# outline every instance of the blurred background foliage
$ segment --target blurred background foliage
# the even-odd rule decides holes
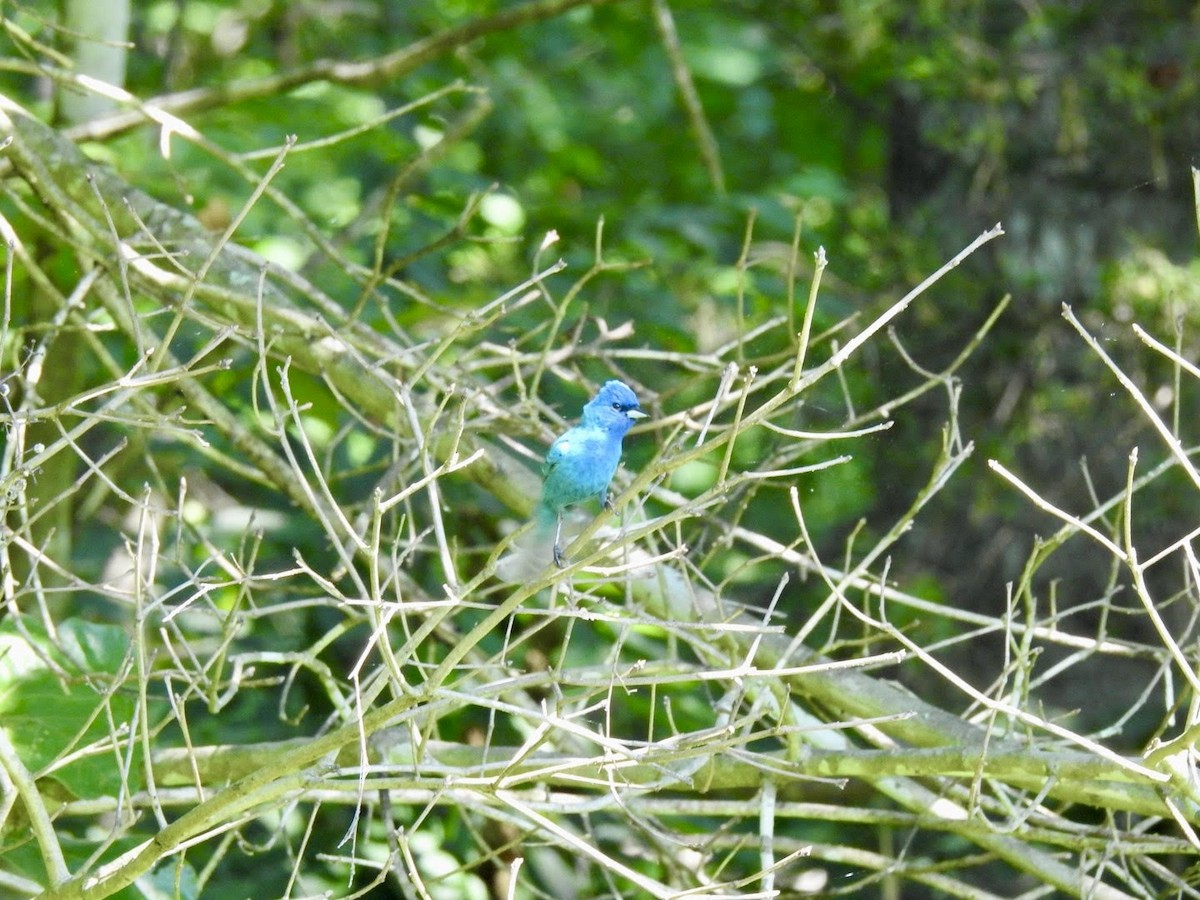
[[[721,345],[737,325],[736,272],[747,214],[756,213],[744,315],[750,325],[783,313],[785,253],[798,215],[805,258],[820,244],[831,256],[817,326],[883,308],[989,224],[1002,220],[1009,235],[975,257],[898,325],[903,345],[930,368],[948,359],[1006,292],[1015,297],[994,334],[963,371],[963,430],[982,450],[906,542],[902,573],[947,602],[995,610],[1045,520],[987,474],[983,462],[994,455],[1039,483],[1085,498],[1081,458],[1099,484],[1116,484],[1141,425],[1105,397],[1107,380],[1058,316],[1068,302],[1095,328],[1135,320],[1162,335],[1182,324],[1185,356],[1196,332],[1195,221],[1189,174],[1200,140],[1195,59],[1200,57],[1197,5],[1183,2],[1025,5],[931,0],[911,2],[680,3],[672,10],[682,50],[720,154],[724,192],[715,187],[700,156],[648,3],[583,7],[528,27],[494,34],[389,85],[364,90],[316,83],[279,98],[222,106],[188,121],[229,150],[254,151],[295,132],[302,143],[367,121],[457,80],[485,89],[494,107],[476,128],[403,183],[381,252],[396,262],[453,228],[468,195],[489,190],[465,244],[403,264],[398,273],[430,300],[392,311],[417,338],[440,333],[439,307],[470,310],[528,274],[534,249],[551,228],[570,267],[557,281],[566,285],[590,264],[597,221],[605,218],[605,259],[650,264],[590,283],[566,330],[587,316],[635,324],[637,345],[693,353]],[[140,97],[263,77],[322,58],[361,60],[513,6],[481,2],[355,3],[188,2],[139,4],[128,87]],[[276,182],[351,258],[369,266],[379,237],[374,214],[408,159],[452,128],[478,96],[463,92],[326,150],[294,156]],[[813,527],[834,549],[859,519],[891,521],[936,447],[942,400],[932,397],[901,416],[896,428],[856,448],[854,466],[812,480]],[[169,164],[160,157],[153,132],[140,131],[98,147],[146,190],[221,221],[245,197],[245,182],[184,143]],[[260,204],[238,234],[255,249],[322,281],[312,245],[268,204]],[[895,356],[881,353],[849,375],[856,404],[870,408],[883,386],[916,379]],[[659,408],[695,401],[709,388],[630,360],[631,374],[661,387]],[[1195,398],[1173,398],[1164,367],[1132,365],[1165,405],[1180,403],[1184,423],[1195,417]],[[803,425],[830,428],[846,418],[842,398],[814,396],[804,405]],[[518,340],[545,319],[541,306],[504,320],[493,340]],[[570,410],[579,398],[548,383],[548,400]],[[1081,546],[1070,566],[1094,569]],[[1162,519],[1174,521],[1167,489]]]
[[[719,152],[720,179],[701,157],[650,2],[581,6],[545,21],[489,35],[389,83],[361,88],[314,80],[285,94],[207,103],[183,116],[206,137],[261,175],[287,134],[304,143],[379,120],[385,113],[460,81],[464,87],[345,141],[293,152],[273,184],[353,263],[393,271],[413,292],[387,309],[365,306],[362,319],[402,329],[416,342],[441,338],[452,311],[477,309],[526,277],[547,231],[559,235],[542,260],[563,256],[570,268],[550,281],[561,292],[590,267],[602,218],[604,259],[630,267],[592,279],[570,310],[558,342],[577,332],[581,347],[628,321],[635,331],[621,346],[696,355],[724,345],[742,327],[787,315],[787,253],[798,221],[803,261],[822,245],[830,256],[814,330],[885,308],[986,227],[1001,220],[1008,235],[974,256],[898,323],[897,340],[928,369],[948,363],[1006,293],[1014,299],[991,336],[962,370],[962,430],[980,451],[906,538],[892,575],[930,598],[997,614],[1036,534],[1053,525],[986,471],[993,456],[1070,507],[1089,508],[1087,474],[1104,497],[1122,485],[1129,447],[1141,444],[1146,468],[1164,455],[1113,393],[1117,387],[1060,318],[1063,302],[1110,340],[1130,372],[1187,435],[1198,411],[1196,396],[1175,396],[1168,366],[1129,340],[1125,323],[1135,321],[1197,358],[1197,234],[1189,167],[1196,164],[1200,6],[1193,2],[1042,2],[810,0],[710,3],[679,1],[671,9],[682,52]],[[140,98],[264,79],[324,60],[363,61],[517,5],[473,0],[398,3],[387,0],[160,0],[134,3],[127,89]],[[836,559],[853,528],[894,521],[937,454],[946,399],[931,394],[905,409],[892,430],[855,443],[853,463],[802,481],[808,519],[827,559]],[[83,144],[137,187],[221,230],[247,199],[247,179],[204,149],[177,139],[165,160],[154,129],[140,128]],[[364,302],[296,220],[265,201],[252,208],[236,240],[312,279],[348,309]],[[829,390],[805,399],[795,427],[833,429],[848,420],[847,400],[869,409],[917,377],[884,341],[846,372],[845,397]],[[346,434],[347,420],[312,379],[304,396],[350,491],[368,492],[385,465],[380,443]],[[714,381],[619,352],[611,361],[659,393],[645,402],[654,411],[681,409],[711,396]],[[265,535],[257,565],[329,552],[275,496],[253,497]],[[233,537],[246,529],[230,496],[255,490],[225,471],[195,485],[197,519]],[[1093,548],[1076,541],[1038,577],[1070,576],[1080,598],[1100,595],[1110,574]],[[549,339],[546,306],[534,303],[500,321],[479,338],[535,352]],[[465,488],[453,498],[464,535],[483,549],[498,536],[503,509]],[[1124,704],[1123,679],[1113,671],[1100,698],[1080,665],[1055,699],[1066,709]],[[5,66],[0,89],[53,122],[53,91],[20,66]],[[8,2],[3,13],[44,44],[60,44],[47,4]],[[1183,495],[1165,481],[1139,500],[1161,514],[1163,544],[1177,537]],[[747,601],[770,599],[781,568],[763,563],[740,573],[732,556],[718,573],[741,578]],[[76,554],[102,567],[114,522],[83,523]],[[745,513],[753,521],[792,520],[784,495],[764,490]],[[577,388],[547,377],[541,398],[570,417],[582,399]],[[766,436],[738,444],[739,464],[748,468],[772,452]],[[699,464],[677,474],[694,494],[715,476]],[[745,348],[750,359],[791,351],[768,336]],[[231,407],[248,418],[257,412],[231,373]],[[742,285],[736,267],[751,213],[750,271]],[[594,379],[607,371],[583,352],[567,365]],[[418,252],[453,232],[476,201],[462,236],[435,253]],[[197,460],[162,457],[162,478],[192,468]],[[625,460],[635,472],[650,450],[631,439]],[[28,47],[16,40],[5,55],[20,61]],[[534,446],[545,437],[531,428],[519,438]],[[271,719],[242,710],[249,728]],[[1147,732],[1132,729],[1128,746],[1140,747]],[[697,552],[722,536],[699,534]],[[62,285],[76,277],[64,256]],[[955,663],[970,677],[969,654]]]
[[[358,126],[459,80],[484,91],[492,104],[480,122],[423,165],[411,161],[467,117],[481,95],[463,89],[340,144],[292,155],[275,182],[349,259],[370,267],[376,253],[424,298],[387,311],[418,340],[441,334],[445,309],[472,310],[527,275],[536,248],[550,229],[570,267],[556,281],[566,286],[591,264],[597,222],[603,217],[606,261],[648,264],[591,281],[563,329],[595,337],[594,320],[635,323],[636,345],[690,353],[721,346],[739,325],[780,315],[788,246],[798,216],[804,260],[821,244],[832,258],[818,310],[818,330],[854,312],[882,309],[986,226],[1002,220],[1008,235],[973,258],[898,325],[904,347],[930,368],[948,360],[1006,292],[1015,300],[963,373],[962,422],[982,450],[906,542],[902,574],[949,603],[995,609],[1045,520],[985,473],[984,461],[993,455],[1040,483],[1083,498],[1082,457],[1098,482],[1120,476],[1140,425],[1107,397],[1099,366],[1060,322],[1060,303],[1073,304],[1096,329],[1133,320],[1167,335],[1180,325],[1185,356],[1194,347],[1197,241],[1189,173],[1200,138],[1195,68],[1200,32],[1193,2],[1005,4],[928,0],[912,2],[679,3],[673,12],[680,45],[719,151],[724,189],[714,183],[684,111],[650,4],[583,6],[546,21],[490,35],[386,85],[359,88],[316,81],[278,96],[215,104],[186,118],[210,140],[234,153],[262,152],[294,132],[302,143]],[[324,59],[364,60],[516,5],[484,2],[374,3],[162,0],[135,4],[127,88],[142,97],[261,79]],[[813,478],[809,496],[815,533],[834,549],[860,519],[890,521],[936,449],[943,400],[929,396],[901,416],[895,428],[856,447],[854,465]],[[246,199],[246,179],[190,143],[176,140],[171,160],[161,157],[156,131],[141,129],[85,146],[151,195],[192,209],[209,226],[221,229]],[[239,229],[238,240],[357,303],[297,223],[260,202]],[[862,408],[879,401],[880,386],[917,380],[896,355],[878,352],[849,374],[848,392]],[[673,408],[703,398],[712,386],[630,359],[628,372],[662,389],[653,405]],[[503,320],[489,339],[537,348],[546,310],[537,304]],[[848,416],[842,396],[812,396],[797,425],[832,428]],[[1192,420],[1195,398],[1174,398],[1162,366],[1133,364],[1154,395]],[[442,253],[409,257],[454,229],[472,194],[484,196],[463,240]],[[49,117],[50,94],[36,79],[7,74],[2,87]],[[42,7],[15,3],[8,14],[42,41],[58,41]],[[736,263],[750,211],[755,213],[750,272],[739,312]],[[545,399],[569,413],[580,398],[550,381]],[[392,191],[399,194],[383,236],[377,214]],[[776,573],[762,572],[762,590],[771,591]],[[263,173],[270,155],[245,163]],[[630,465],[646,454],[631,442]],[[1173,518],[1167,489],[1162,519]]]

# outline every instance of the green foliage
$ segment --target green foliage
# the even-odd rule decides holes
[[[129,636],[120,628],[69,619],[58,624],[52,641],[34,618],[22,621],[20,631],[13,620],[0,621],[0,717],[13,738],[15,748],[27,766],[60,788],[52,791],[61,801],[114,795],[127,786],[127,771],[137,771],[142,756],[141,747],[120,736],[130,734],[136,700],[124,690],[124,680],[131,664]]]
[[[97,895],[243,897],[390,890],[402,896],[618,896],[829,889],[928,896],[1004,893],[1022,876],[1031,890],[1166,892],[1194,842],[1195,798],[1184,779],[1163,783],[1194,739],[1192,528],[1195,324],[1195,210],[1181,170],[1195,142],[1196,29],[1166,6],[805,0],[789,4],[382,2],[338,6],[248,0],[135,3],[124,106],[179,115],[174,131],[117,116],[70,130],[93,170],[58,136],[11,118],[0,207],[10,252],[2,325],[0,728],[13,747],[2,759],[0,891],[68,896],[95,877]],[[628,438],[619,515],[583,525],[571,570],[505,583],[493,574],[535,498],[538,457],[598,380],[628,379],[654,416]],[[9,4],[0,92],[52,124],[60,92],[81,89],[55,48],[72,44],[36,4]],[[898,300],[995,220],[1007,230],[905,305]],[[1166,347],[1139,345],[1129,322]]]

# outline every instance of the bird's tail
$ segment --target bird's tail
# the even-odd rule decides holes
[[[536,507],[534,514],[534,531],[552,541],[557,522],[557,512],[545,503],[539,502]]]
[[[528,581],[542,572],[554,561],[553,548],[557,519],[555,511],[540,502],[536,508],[531,527],[514,541],[509,553],[498,561],[496,571],[497,577],[508,583],[519,583]]]

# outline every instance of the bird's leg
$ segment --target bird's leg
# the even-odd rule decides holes
[[[555,533],[553,547],[553,558],[555,563],[558,568],[566,568],[566,563],[563,554],[563,550],[561,546],[561,537],[563,522],[563,513],[560,511],[557,515]]]
[[[602,498],[602,505],[604,509],[610,512],[615,512],[615,507],[610,493],[606,490]]]

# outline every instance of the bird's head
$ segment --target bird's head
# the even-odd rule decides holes
[[[637,397],[630,388],[621,381],[610,380],[602,386],[595,397],[583,408],[583,423],[601,428],[622,437],[637,419],[647,417],[641,410]]]

